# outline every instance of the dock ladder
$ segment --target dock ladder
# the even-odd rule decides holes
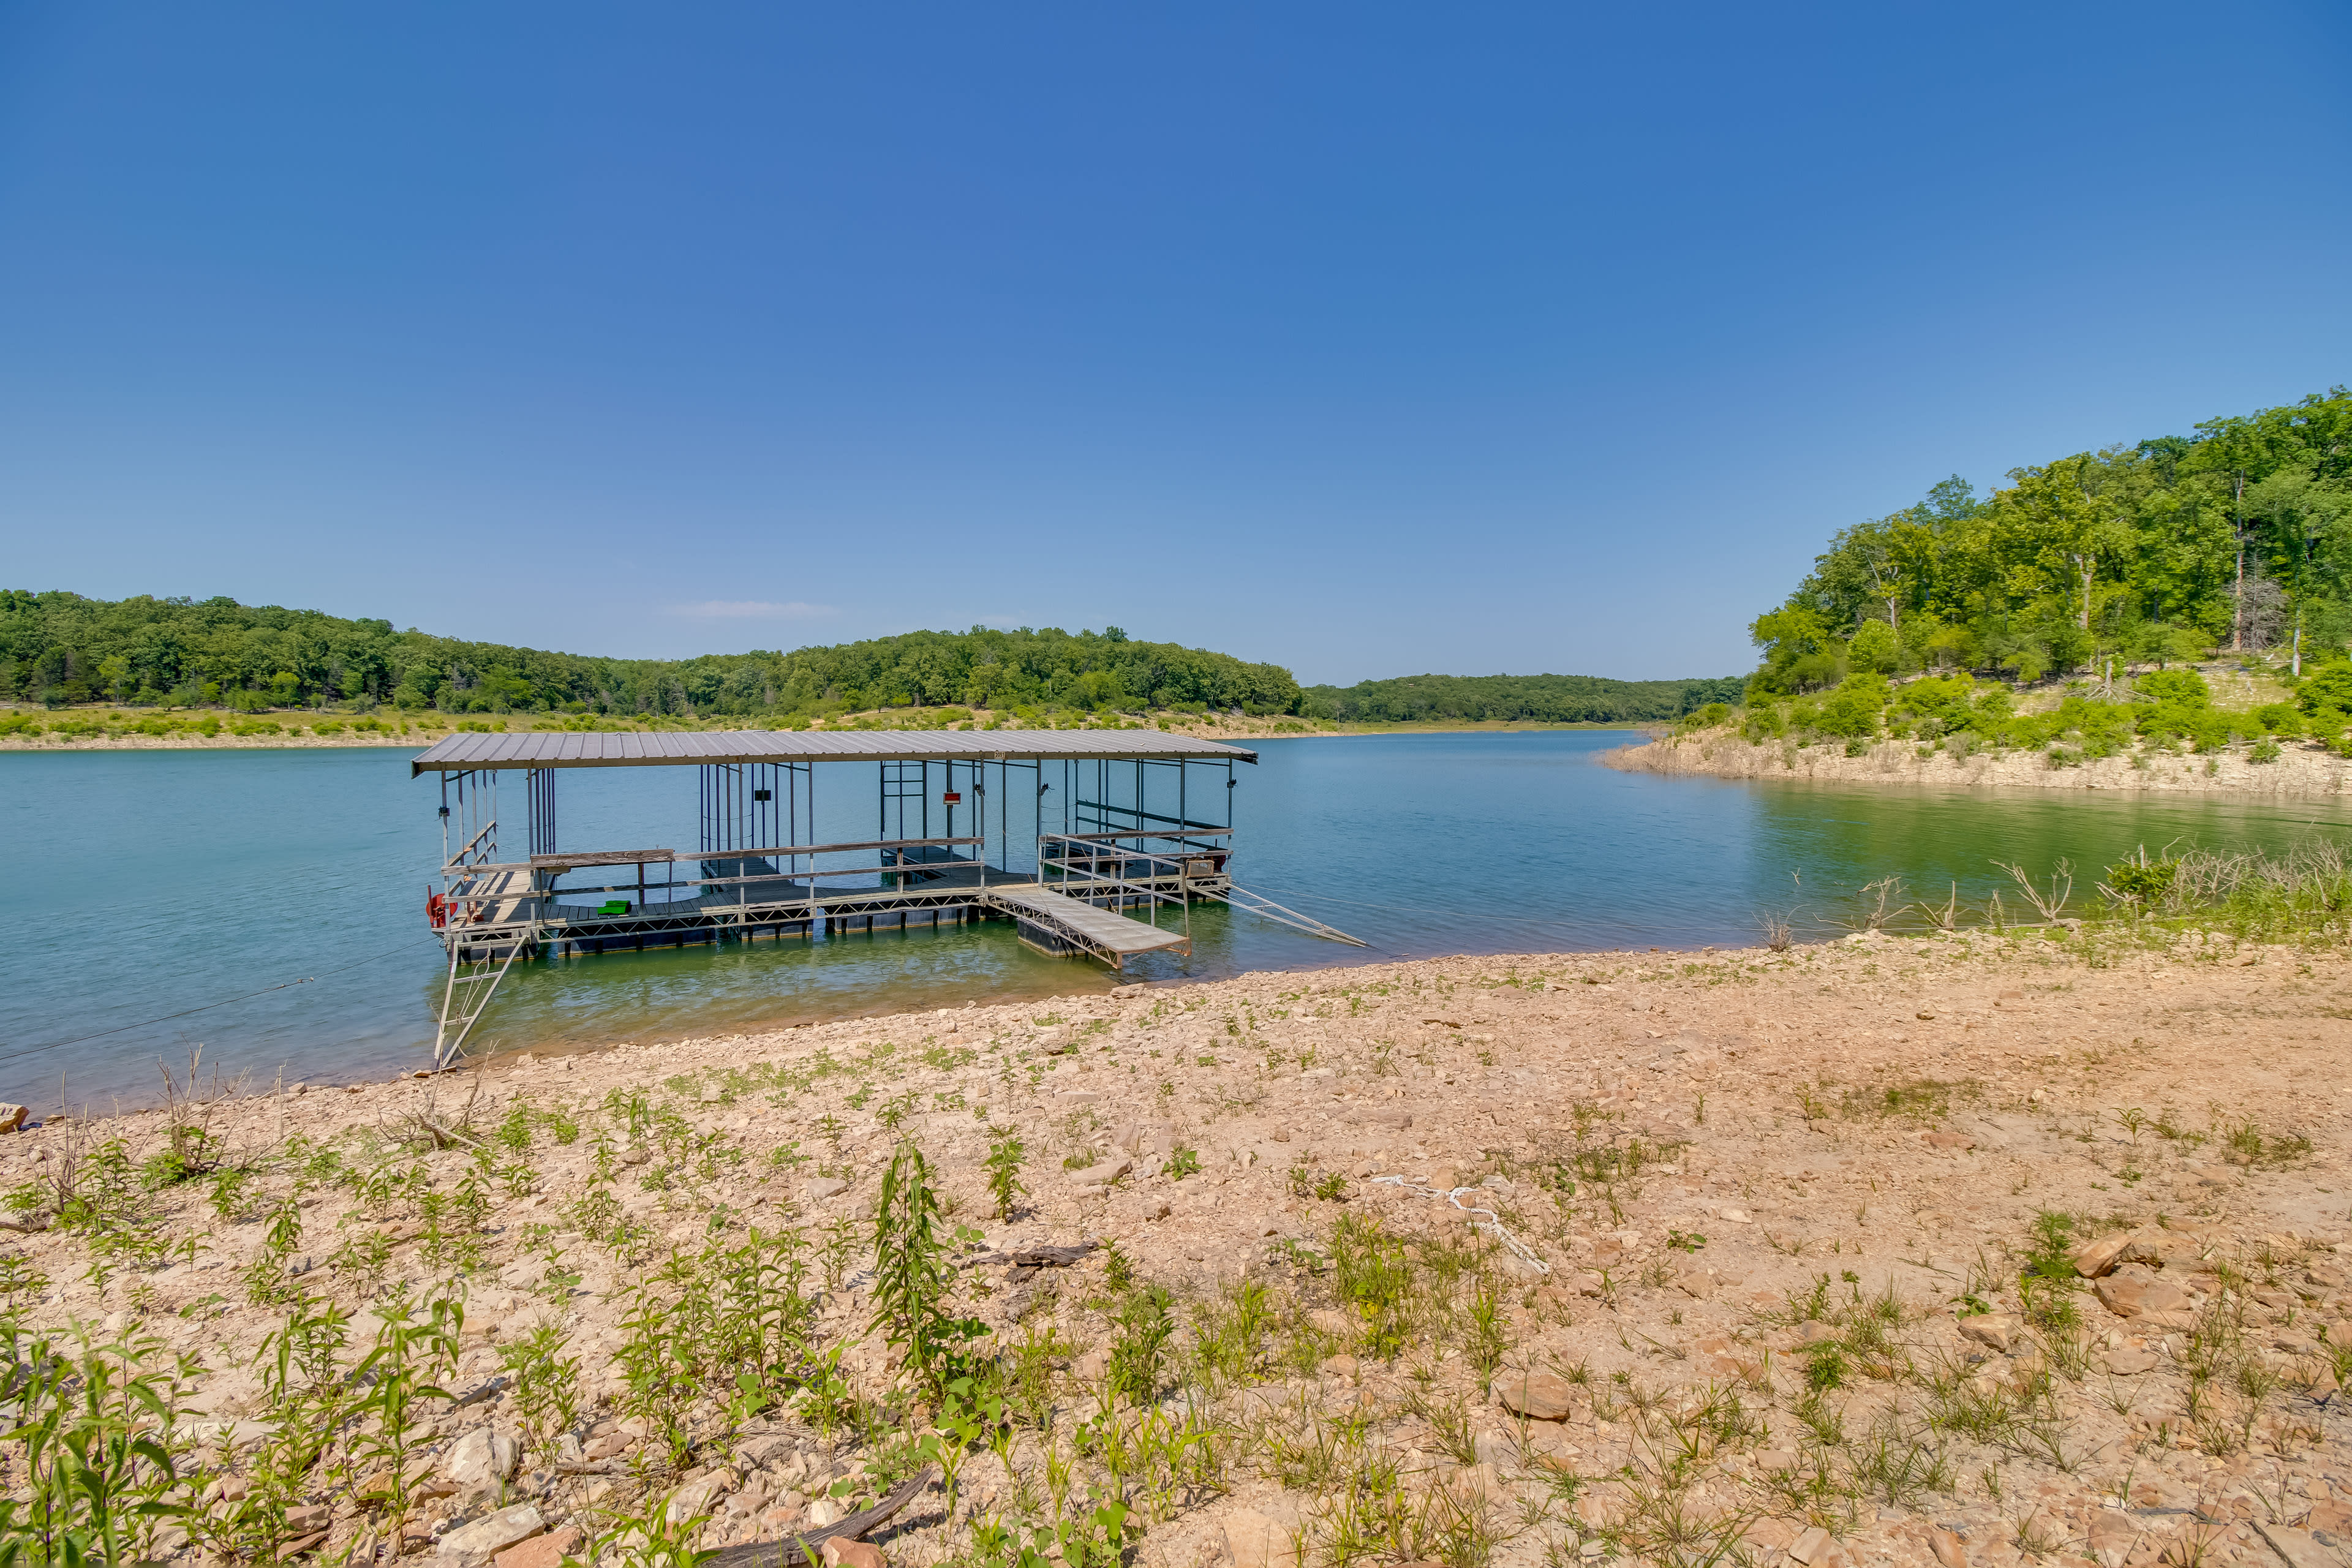
[[[502,955],[497,947],[472,947],[465,942],[450,942],[448,973],[437,1024],[434,1057],[434,1071],[445,1070],[456,1060],[471,1031],[485,1012],[499,985],[525,945],[518,932],[515,940],[505,944]],[[478,958],[467,956],[474,951],[483,954]]]

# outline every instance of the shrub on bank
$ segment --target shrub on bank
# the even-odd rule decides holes
[[[1879,672],[1852,673],[1826,692],[1756,702],[1741,711],[1727,710],[1716,722],[1733,722],[1750,743],[1791,740],[1801,747],[1835,742],[1855,755],[1884,741],[1910,741],[1962,757],[1977,751],[2049,751],[2058,764],[2128,753],[2138,745],[2212,754],[2241,742],[2262,742],[2268,759],[2277,756],[2277,742],[2307,738],[2352,755],[2352,665],[2333,665],[2302,680],[2295,700],[2240,710],[2218,706],[2203,676],[2191,669],[2147,671],[2107,698],[2085,681],[2046,709],[2022,713],[2010,687],[1963,674],[1928,677],[1894,686]]]

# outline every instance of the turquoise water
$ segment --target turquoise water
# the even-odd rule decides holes
[[[1759,909],[1796,910],[1800,927],[1826,932],[1854,914],[1860,884],[1890,874],[1940,897],[1950,881],[1977,901],[2002,882],[1992,858],[2046,867],[2063,855],[2090,873],[2142,843],[2284,847],[2310,832],[2342,833],[2343,808],[2044,792],[2002,795],[1661,778],[1599,766],[1621,732],[1542,731],[1514,734],[1374,736],[1268,742],[1237,789],[1237,881],[1368,940],[1369,954],[1213,909],[1194,911],[1195,955],[1139,960],[1130,977],[1218,974],[1438,953],[1749,943]],[[36,1106],[155,1099],[161,1058],[179,1065],[201,1043],[208,1069],[332,1083],[418,1066],[431,1038],[444,963],[423,921],[423,897],[441,854],[433,781],[409,781],[404,751],[355,750],[0,753],[0,841],[7,845],[13,926],[0,976],[0,1097]],[[901,933],[592,957],[517,967],[479,1035],[499,1048],[577,1045],[1108,987],[1100,967],[1030,953],[1002,923]],[[571,774],[562,806],[565,847],[693,844],[696,787],[688,769]],[[863,837],[874,788],[841,764],[819,831]]]

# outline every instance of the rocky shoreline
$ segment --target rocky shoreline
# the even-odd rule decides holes
[[[725,1551],[824,1534],[858,1505],[907,1492],[903,1512],[824,1551],[827,1562],[992,1563],[1041,1527],[1064,1559],[1278,1568],[1349,1559],[1529,1568],[1604,1560],[2005,1568],[2024,1563],[2316,1565],[2352,1543],[2352,1460],[2337,1384],[2352,1369],[2346,1148],[2352,967],[2341,952],[2094,931],[1862,939],[1783,952],[1486,956],[1274,974],[498,1064],[436,1079],[176,1097],[171,1108],[0,1136],[8,1309],[21,1335],[152,1338],[152,1363],[190,1357],[170,1408],[184,1478],[143,1555],[214,1562],[238,1541],[331,1560],[412,1552],[529,1568],[568,1552],[635,1561],[672,1531]],[[951,1308],[987,1333],[1012,1424],[961,1437],[890,1336],[872,1249],[885,1173],[906,1147],[922,1150],[953,1244]],[[288,1326],[341,1313],[344,1366],[436,1300],[464,1311],[390,1471],[379,1426],[354,1416],[282,1475],[293,1398],[269,1369]],[[796,1348],[763,1394],[735,1391],[755,1352],[696,1373],[677,1362],[748,1258],[780,1269],[762,1288]],[[997,1216],[989,1163],[1013,1139],[1024,1146],[1013,1216]],[[956,1459],[955,1495],[917,1484],[929,1454]]]
[[[2272,762],[2255,762],[2243,745],[2215,754],[2148,752],[2054,764],[2043,752],[1978,752],[1963,756],[1903,741],[1882,741],[1852,756],[1833,742],[1750,742],[1727,725],[1681,735],[1664,735],[1604,754],[1603,763],[1615,769],[1675,776],[1793,780],[1840,784],[1892,784],[1967,789],[2005,788],[2234,796],[2278,800],[2342,797],[2352,762],[2315,744],[2287,743]]]

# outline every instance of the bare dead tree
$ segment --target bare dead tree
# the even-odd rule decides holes
[[[487,1147],[483,1140],[475,1134],[472,1124],[482,1092],[479,1068],[468,1074],[469,1091],[464,1103],[454,1114],[438,1107],[438,1086],[445,1079],[437,1076],[425,1091],[423,1105],[394,1116],[388,1123],[379,1121],[379,1129],[388,1140],[404,1144],[422,1144],[435,1150],[460,1147],[478,1150]]]
[[[1916,906],[1935,928],[1948,931],[1958,930],[1958,904],[1957,883],[1954,879],[1948,900],[1940,906],[1922,900],[1916,901]]]
[[[2021,889],[2023,897],[2041,915],[2045,922],[2057,921],[2071,895],[2074,879],[2071,862],[2063,857],[2057,861],[2051,876],[2047,893],[2037,888],[2032,879],[2021,865],[1993,860],[1992,864],[2009,873]]]

